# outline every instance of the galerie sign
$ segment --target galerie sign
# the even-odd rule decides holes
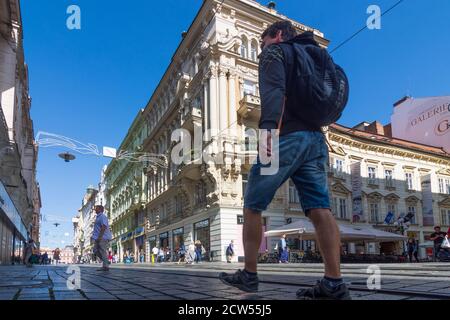
[[[410,98],[395,107],[394,113],[391,118],[392,124],[392,129],[393,137],[442,148],[447,152],[450,152],[450,96],[438,97],[418,99]]]

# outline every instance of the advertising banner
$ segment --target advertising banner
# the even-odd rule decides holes
[[[361,166],[361,162],[357,162],[350,165],[351,173],[352,197],[352,220],[355,224],[363,219],[362,193],[362,185]]]
[[[391,118],[392,126],[392,131],[393,137],[401,139],[437,147],[443,148],[446,152],[450,153],[450,96],[439,97],[423,98],[419,99],[409,98],[395,107],[394,112]]]

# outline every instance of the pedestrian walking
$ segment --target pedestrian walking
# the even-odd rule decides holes
[[[231,240],[230,244],[229,245],[226,250],[226,255],[227,263],[231,263],[234,255],[235,255],[234,248],[234,240]]]
[[[181,244],[178,250],[178,259],[177,264],[180,264],[180,262],[185,262],[186,254],[186,249],[184,244]]]
[[[202,244],[200,240],[196,240],[195,243],[195,262],[198,263],[202,263],[202,254],[203,248]]]
[[[279,263],[287,263],[288,261],[288,253],[286,239],[286,235],[282,235],[282,236],[278,242],[278,255]]]
[[[60,249],[58,248],[56,248],[53,253],[53,260],[54,260],[56,265],[58,265],[60,260]]]
[[[159,249],[157,249],[159,248],[155,246],[154,248],[153,246],[152,253],[152,258],[151,256],[152,262],[151,260],[152,264],[156,264],[154,263],[157,262]]]
[[[163,247],[160,247],[158,253],[158,259],[160,263],[163,263],[164,261],[165,255],[165,251]]]
[[[23,262],[26,267],[30,268],[32,267],[32,263],[31,258],[33,254],[34,245],[34,241],[33,239],[29,239],[29,241],[25,244],[24,251],[24,258]]]
[[[413,255],[414,257],[416,262],[419,262],[418,255],[418,242],[414,239],[416,238],[412,238],[408,239],[407,247],[410,264],[411,263],[413,262]]]
[[[257,272],[257,261],[262,235],[262,222],[261,215],[272,201],[276,192],[288,179],[292,179],[300,196],[302,207],[307,217],[311,219],[316,231],[316,238],[325,262],[325,275],[313,288],[298,290],[297,299],[329,299],[344,300],[351,299],[348,289],[342,278],[340,268],[340,233],[336,222],[332,214],[329,197],[327,176],[328,160],[328,146],[321,128],[330,125],[339,119],[348,100],[348,81],[343,70],[335,64],[326,50],[317,43],[313,32],[304,32],[299,35],[290,21],[278,21],[267,28],[262,35],[262,51],[259,61],[259,87],[261,103],[259,157],[251,169],[244,197],[244,215],[243,238],[245,257],[245,268],[233,274],[221,273],[219,277],[223,283],[248,292],[257,292],[259,284]]]
[[[439,254],[442,249],[441,245],[445,239],[446,233],[441,231],[441,227],[439,226],[435,226],[434,229],[434,234],[433,232],[430,236],[430,240],[434,242],[434,257],[435,261],[439,261]]]
[[[104,207],[101,205],[96,205],[94,209],[97,215],[95,220],[94,229],[92,237],[94,244],[94,252],[95,256],[99,258],[102,262],[102,268],[98,269],[98,271],[109,271],[109,264],[107,252],[109,243],[112,239],[112,235],[110,229],[108,219],[104,213]]]
[[[189,246],[188,247],[188,253],[187,258],[188,256],[187,263],[189,264],[193,264],[195,261],[196,257],[196,253],[195,248],[196,250],[195,244],[191,242]]]
[[[48,262],[48,253],[46,252],[45,251],[41,258],[42,259],[41,262],[42,265],[46,265]]]

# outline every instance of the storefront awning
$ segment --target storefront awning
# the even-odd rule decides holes
[[[378,242],[401,241],[406,240],[408,237],[380,230],[379,230],[367,225],[355,225],[357,224],[350,225],[338,224],[341,236],[341,240],[349,242],[352,241],[367,241]],[[306,219],[301,219],[294,222],[264,233],[265,237],[279,237],[284,234],[298,237],[303,240],[315,240],[315,229],[312,223]]]

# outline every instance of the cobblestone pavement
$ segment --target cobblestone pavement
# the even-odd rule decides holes
[[[244,267],[240,264],[206,263],[198,265],[178,265],[169,263],[155,266],[145,264],[123,265],[114,265],[109,272],[97,271],[99,265],[79,265],[81,279],[80,288],[72,291],[67,284],[69,277],[73,278],[68,272],[68,266],[36,266],[32,268],[21,266],[0,266],[0,300],[175,300],[295,300],[295,292],[301,287],[305,288],[315,283],[323,271],[322,265],[275,265],[261,265],[259,271],[261,283],[258,294],[248,294],[222,284],[216,277],[220,271],[230,271]],[[349,283],[354,300],[409,300],[450,299],[450,264],[403,264],[401,265],[379,265],[382,277],[381,290],[373,291],[367,289],[367,265],[343,265],[344,280]]]

